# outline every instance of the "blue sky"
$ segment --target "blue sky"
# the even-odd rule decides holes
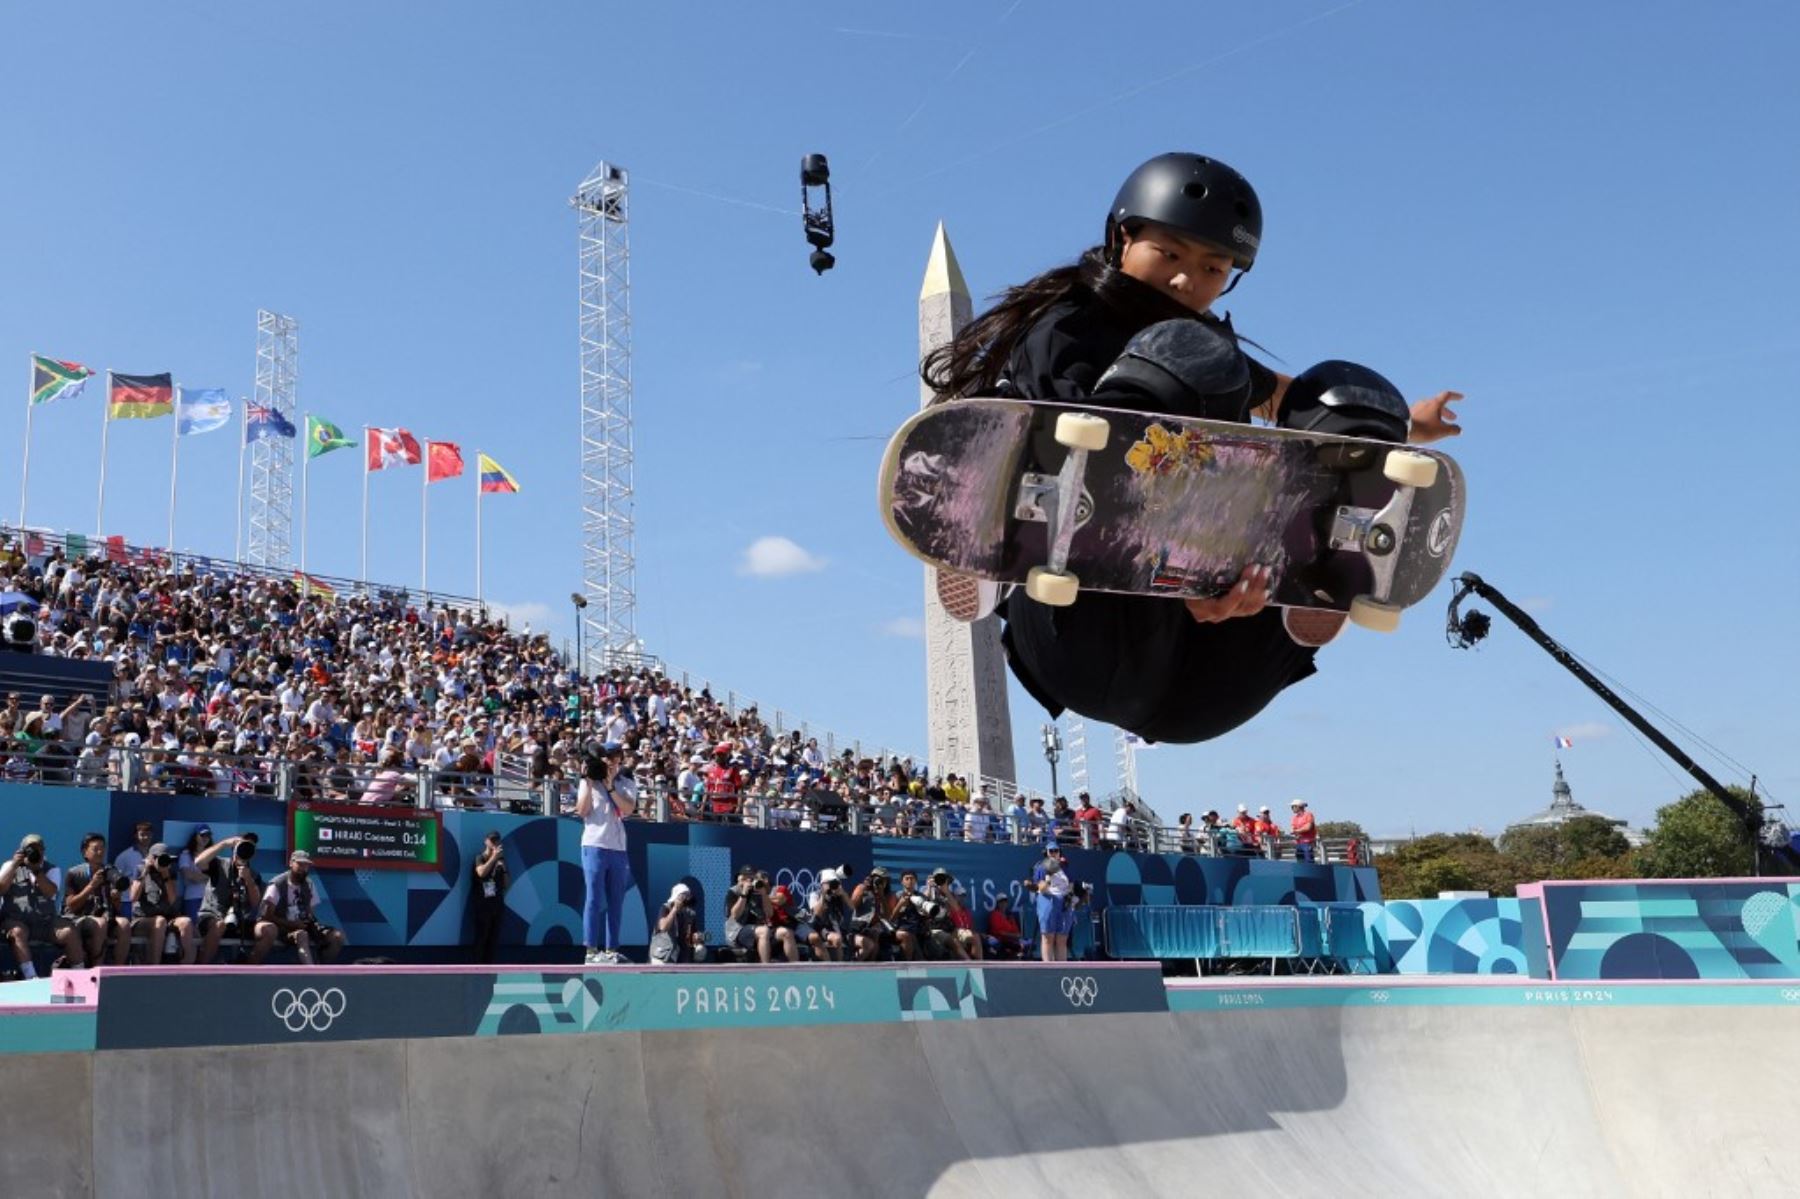
[[[917,405],[915,299],[934,223],[945,220],[977,301],[1090,245],[1118,180],[1141,159],[1175,147],[1213,153],[1243,170],[1265,201],[1264,253],[1225,308],[1289,370],[1332,356],[1374,364],[1416,398],[1447,386],[1469,393],[1456,452],[1471,479],[1472,509],[1459,560],[1529,605],[1549,629],[1800,804],[1795,452],[1800,440],[1798,76],[1799,13],[1790,5],[1432,3],[1421,0],[1134,4],[1127,20],[1086,4],[985,0],[844,9],[784,4],[7,5],[1,12],[0,360],[19,369],[11,455],[0,455],[0,498],[16,494],[27,352],[249,392],[259,306],[301,320],[301,405],[346,426],[398,425],[498,457],[525,489],[486,504],[486,593],[563,636],[579,570],[574,185],[602,157],[631,169],[639,632],[668,662],[875,744],[924,747],[919,569],[885,537],[872,500],[881,438]],[[1688,785],[1583,688],[1507,626],[1473,655],[1446,649],[1434,600],[1389,638],[1353,633],[1321,653],[1322,671],[1230,738],[1140,755],[1142,789],[1165,812],[1302,797],[1380,832],[1502,826],[1548,799],[1553,734],[1575,737],[1564,761],[1578,800],[1639,823]],[[99,387],[35,422],[32,523],[92,527],[101,406]],[[106,530],[154,543],[165,539],[169,427],[148,422],[113,429]],[[231,435],[184,443],[178,544],[229,554],[237,467]],[[346,453],[315,464],[310,566],[355,574],[360,493],[356,459]],[[420,490],[415,472],[373,479],[373,575],[417,582]],[[840,266],[822,279],[808,271],[798,216],[797,162],[810,150],[832,156]],[[448,483],[431,495],[432,584],[472,591],[472,487]],[[791,539],[808,569],[772,578],[746,572],[746,550],[766,536]],[[1036,706],[1013,691],[1021,773],[1043,784]],[[1093,783],[1112,785],[1110,737],[1090,729]]]

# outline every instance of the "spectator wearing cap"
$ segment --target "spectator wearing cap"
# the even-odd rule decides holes
[[[1068,938],[1073,925],[1073,915],[1070,905],[1072,881],[1067,873],[1060,849],[1052,846],[1034,870],[1033,881],[1037,895],[1035,906],[1040,938],[1041,961],[1068,961]]]
[[[1259,809],[1254,828],[1257,845],[1265,856],[1271,859],[1278,859],[1282,856],[1280,843],[1282,834],[1279,825],[1273,820],[1270,807],[1264,804]]]
[[[1075,818],[1080,833],[1078,840],[1080,844],[1090,847],[1096,847],[1100,844],[1106,815],[1094,802],[1089,792],[1083,791],[1078,794]]]
[[[312,860],[306,852],[297,850],[289,856],[289,869],[272,880],[263,893],[255,936],[262,938],[264,925],[270,926],[282,942],[294,948],[302,965],[334,961],[346,943],[345,935],[339,929],[323,924],[318,918],[319,893],[317,880],[312,877]]]
[[[133,936],[145,937],[147,964],[159,964],[170,950],[169,941],[174,940],[181,964],[193,964],[196,953],[193,922],[183,913],[181,895],[182,882],[175,855],[165,843],[158,842],[151,846],[131,893],[134,918],[132,928]]]
[[[576,814],[583,822],[581,853],[586,892],[583,925],[587,964],[616,964],[624,960],[618,949],[624,901],[630,881],[626,831],[623,821],[636,811],[636,782],[623,774],[623,746],[610,741],[589,755],[578,789]]]
[[[0,866],[0,935],[11,943],[21,975],[28,979],[37,977],[30,943],[55,944],[73,966],[85,964],[80,937],[72,922],[59,915],[57,897],[62,874],[47,858],[42,837],[32,832],[21,840],[18,850]]]
[[[968,842],[985,843],[992,840],[997,818],[990,810],[988,797],[985,792],[976,795],[970,801],[970,806],[963,824],[963,839]]]
[[[1304,800],[1296,798],[1290,801],[1291,817],[1290,826],[1295,845],[1295,860],[1311,863],[1316,860],[1317,831],[1314,817]]]
[[[257,921],[259,903],[265,889],[252,863],[260,838],[254,833],[224,838],[203,848],[195,858],[195,864],[207,882],[196,925],[200,939],[198,962],[203,966],[214,962],[223,939],[228,933],[239,940],[254,939],[246,961],[251,965],[261,964],[274,946],[277,931],[273,923]]]
[[[733,759],[733,746],[731,742],[722,742],[714,747],[712,763],[702,771],[708,812],[713,819],[728,820],[737,813],[741,794],[749,782],[748,775]]]
[[[993,905],[986,918],[986,930],[982,937],[985,958],[996,960],[1019,960],[1023,955],[1023,944],[1020,926],[1012,911],[1011,896],[1002,892],[994,898]]]
[[[1243,845],[1252,849],[1257,845],[1256,832],[1256,821],[1246,804],[1240,803],[1237,807],[1237,813],[1231,821],[1231,825]]]
[[[103,834],[91,831],[81,842],[82,862],[68,869],[64,877],[63,915],[74,927],[84,960],[98,965],[106,959],[110,946],[113,965],[124,965],[129,954],[131,938],[129,920],[119,912],[121,901],[130,881],[106,862],[106,840]],[[71,965],[79,965],[79,960],[71,958]]]
[[[705,933],[698,928],[698,916],[694,909],[691,889],[684,883],[677,883],[660,909],[651,940],[649,956],[652,962],[667,964],[690,963],[700,959],[704,953]]]
[[[505,912],[505,894],[509,884],[509,872],[505,860],[502,834],[497,830],[490,830],[485,836],[482,850],[471,867],[471,897],[469,905],[473,926],[474,960],[479,963],[491,963],[496,960],[500,930]]]
[[[826,868],[819,874],[819,886],[810,898],[811,928],[815,939],[814,950],[817,960],[840,962],[847,960],[854,951],[855,941],[853,915],[842,872],[835,868]]]
[[[805,930],[800,922],[802,909],[786,885],[772,886],[768,874],[759,872],[757,879],[758,887],[768,898],[766,931],[767,937],[759,936],[758,949],[760,961],[770,963],[777,948],[790,964],[800,961],[799,947],[804,938]]]
[[[945,867],[939,867],[933,873],[927,891],[928,897],[942,905],[950,930],[952,944],[959,958],[966,960],[980,960],[984,957],[983,938],[976,932],[973,915],[964,901],[965,895],[964,888]]]

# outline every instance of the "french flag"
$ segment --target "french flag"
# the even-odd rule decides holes
[[[1569,737],[1559,736],[1554,737],[1555,748],[1564,749],[1572,748],[1573,742]]]

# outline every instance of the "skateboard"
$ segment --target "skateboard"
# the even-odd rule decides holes
[[[889,532],[908,552],[943,571],[1024,587],[1031,598],[1050,605],[1071,605],[1082,590],[1180,597],[1210,597],[1226,593],[1249,564],[1269,565],[1272,604],[1347,612],[1354,623],[1385,632],[1397,627],[1401,610],[1424,599],[1448,571],[1462,527],[1466,493],[1462,471],[1448,455],[1374,441],[1292,430],[1015,399],[967,399],[928,406],[903,424],[887,446],[879,476],[879,504]]]

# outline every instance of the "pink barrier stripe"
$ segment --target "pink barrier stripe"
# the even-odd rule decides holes
[[[583,964],[503,965],[423,965],[415,964],[288,966],[275,965],[187,966],[176,965],[105,967],[82,972],[58,971],[58,979],[67,974],[93,974],[99,979],[114,976],[176,975],[186,977],[201,975],[310,974],[328,975],[355,974],[483,975],[608,973],[677,973],[749,971],[890,971],[903,969],[969,967],[1006,970],[1058,970],[1077,967],[1085,973],[1100,971],[1139,971],[1156,967],[1145,962],[972,962],[922,961],[874,963],[788,963],[716,965],[709,964],[657,965],[628,964],[587,966]]]
[[[1359,975],[1355,976],[1269,977],[1252,978],[1247,976],[1165,980],[1168,989],[1242,989],[1248,986],[1273,989],[1317,987],[1396,989],[1407,987],[1461,987],[1466,988],[1543,987],[1555,981],[1516,975]],[[1576,979],[1583,986],[1671,988],[1734,986],[1767,987],[1794,987],[1794,979],[1609,979]]]
[[[1784,887],[1788,885],[1800,885],[1800,877],[1780,876],[1705,878],[1699,879],[1646,879],[1547,880],[1528,885],[1534,888],[1584,886],[1610,886],[1615,885],[1686,886],[1699,887],[1726,884],[1746,884],[1771,887]],[[1522,892],[1524,885],[1517,889]]]

